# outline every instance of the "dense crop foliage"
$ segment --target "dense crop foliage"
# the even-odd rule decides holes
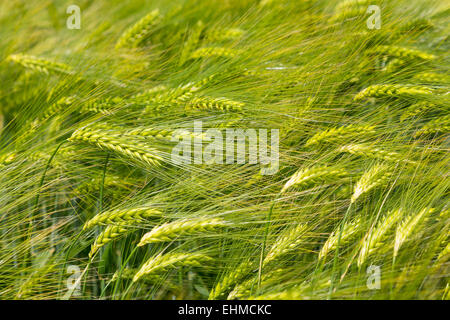
[[[402,1],[317,1],[251,0],[177,1],[113,0],[93,1],[9,0],[0,3],[0,299],[184,299],[448,299],[449,295],[449,104],[449,6],[447,1],[414,0]],[[189,163],[174,161],[172,153],[180,138],[199,142],[192,148],[206,147],[212,140],[193,129],[195,120],[207,128],[279,129],[279,168],[270,174],[271,166],[237,161],[220,164],[203,161]],[[81,29],[66,29],[66,8],[75,1],[81,9]],[[381,7],[382,28],[369,30],[366,23],[370,3]],[[369,270],[379,270],[380,288],[368,285]]]

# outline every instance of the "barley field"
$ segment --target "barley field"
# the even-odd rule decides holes
[[[442,0],[315,0],[170,0],[75,0],[1,0],[0,6],[0,299],[356,299],[450,299],[450,253],[449,168],[450,96],[449,92],[450,2]]]

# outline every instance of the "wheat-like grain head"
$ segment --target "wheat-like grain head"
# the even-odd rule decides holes
[[[347,175],[347,172],[343,169],[334,167],[324,166],[316,166],[310,168],[300,169],[292,175],[290,179],[286,182],[281,191],[283,193],[291,187],[296,185],[299,186],[303,186],[332,181]]]
[[[189,235],[203,233],[214,230],[221,227],[226,227],[228,224],[224,220],[216,218],[199,218],[195,219],[189,219],[178,221],[171,222],[154,228],[149,232],[144,235],[139,242],[138,246],[142,246],[151,243],[156,242],[171,241],[182,235]]]
[[[135,282],[145,275],[151,274],[155,272],[160,272],[169,268],[173,268],[181,266],[186,266],[199,267],[204,266],[204,263],[209,262],[213,259],[212,258],[203,254],[199,253],[170,253],[166,254],[160,254],[155,257],[150,258],[138,271],[133,278],[133,282]]]
[[[368,192],[374,188],[381,186],[387,183],[392,174],[389,166],[381,164],[376,164],[363,174],[356,184],[354,188],[353,194],[351,197],[351,203],[353,203],[362,195]]]

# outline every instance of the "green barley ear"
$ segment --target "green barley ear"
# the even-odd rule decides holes
[[[360,101],[367,98],[403,98],[401,97],[410,98],[415,98],[417,99],[432,96],[433,90],[430,88],[422,86],[389,85],[385,84],[386,85],[372,85],[363,90],[357,94],[354,98],[355,101]]]
[[[120,277],[124,279],[132,279],[137,272],[139,270],[132,268],[124,268],[126,269],[116,271],[113,275],[111,279],[112,282],[114,282],[118,280],[120,273]]]
[[[142,276],[141,276],[139,280],[150,284],[155,285],[155,284],[164,286],[165,288],[173,290],[180,289],[180,285],[172,281],[168,280],[167,276],[156,274],[147,274]],[[126,269],[116,271],[111,278],[111,282],[116,282],[119,278],[119,274],[121,279],[133,279],[136,274],[139,270],[134,268],[124,268]]]
[[[394,254],[393,252],[394,259],[397,255],[401,247],[407,239],[413,232],[418,225],[423,222],[426,217],[434,211],[434,208],[427,208],[422,210],[417,214],[411,215],[404,220],[402,222],[398,227],[396,231],[394,246]]]
[[[227,226],[227,223],[221,219],[213,218],[214,219],[197,218],[199,219],[194,219],[178,221],[167,223],[158,227],[153,228],[153,230],[145,234],[141,239],[138,246],[142,246],[151,243],[156,242],[171,241],[183,235],[202,234],[206,232],[212,231],[218,228]]]
[[[179,139],[185,137],[204,139],[205,135],[202,133],[197,133],[179,129],[175,131],[176,130],[164,129],[158,129],[142,127],[143,128],[139,128],[125,131],[123,135],[130,136],[135,136],[148,138],[166,140],[170,141],[173,138]]]
[[[236,285],[234,289],[227,295],[227,300],[246,299],[252,294],[252,288],[254,288],[256,284],[254,278],[249,278],[249,279]],[[267,285],[272,284],[278,283],[280,278],[286,274],[286,268],[275,268],[277,269],[272,269],[268,272],[262,275],[261,286],[262,287]]]
[[[111,98],[101,99],[90,101],[82,105],[80,111],[83,112],[91,112],[98,113],[106,115],[109,115],[113,113],[114,109],[117,109],[117,106],[121,104],[123,101],[123,99],[119,97],[115,97]]]
[[[419,19],[415,19],[411,21],[409,21],[402,25],[399,30],[399,36],[404,36],[405,33],[413,33],[422,31],[434,28],[433,24],[430,20],[426,19],[420,18]]]
[[[308,230],[307,225],[303,224],[298,224],[298,225],[285,231],[284,233],[280,235],[272,246],[265,258],[264,257],[263,265],[266,265],[289,252],[296,249],[304,240],[304,236]]]
[[[98,192],[100,184],[104,184],[104,189],[108,190],[113,190],[113,192],[123,190],[129,190],[138,184],[139,184],[139,180],[128,179],[124,179],[123,177],[115,175],[108,173],[104,179],[100,176],[89,180],[82,183],[71,192],[77,197],[81,198],[92,194]],[[76,156],[76,153],[72,153],[72,157]]]
[[[368,5],[371,3],[367,0],[345,0],[338,3],[335,9],[334,14],[331,20],[334,22],[338,20],[343,20],[348,18],[357,17],[364,17],[366,13]]]
[[[110,211],[111,212],[105,212],[96,216],[86,224],[83,229],[84,230],[93,226],[110,222],[114,223],[114,225],[108,225],[102,233],[97,238],[94,244],[92,245],[89,257],[92,257],[101,247],[110,242],[116,240],[134,230],[129,227],[134,227],[142,223],[144,219],[151,217],[160,215],[162,213],[157,210],[149,208],[134,208],[134,209]]]
[[[57,114],[64,111],[67,108],[75,102],[76,97],[72,96],[68,97],[64,97],[60,99],[49,107],[43,114],[39,116],[39,121],[44,121]]]
[[[203,47],[205,48],[200,48],[196,50],[190,55],[190,59],[197,59],[202,58],[217,57],[232,58],[237,56],[241,54],[242,51],[236,49],[232,49],[221,47]]]
[[[119,224],[124,225],[131,224],[144,221],[149,218],[162,216],[162,212],[156,209],[147,207],[140,208],[120,209],[115,210],[107,211],[101,213],[97,215],[83,225],[83,230],[99,225],[106,224]]]
[[[139,46],[145,38],[151,31],[155,24],[159,22],[161,18],[160,14],[159,9],[155,9],[145,16],[135,24],[124,32],[118,40],[116,45],[116,49],[127,47],[134,48]]]
[[[346,145],[339,148],[338,151],[352,154],[369,158],[379,159],[383,159],[383,160],[396,162],[397,161],[404,161],[410,163],[414,163],[412,160],[403,159],[399,153],[395,152],[386,151],[378,148],[363,144],[349,144],[351,145]]]
[[[162,159],[158,154],[156,150],[149,147],[145,143],[139,142],[131,143],[117,133],[115,135],[111,132],[107,130],[103,130],[86,128],[82,128],[75,131],[70,138],[69,141],[78,142],[84,142],[97,147],[103,150],[113,152],[120,156],[141,162],[142,162],[151,166],[155,166],[159,165]]]
[[[186,106],[187,111],[192,109],[199,110],[209,110],[213,111],[232,112],[238,112],[242,110],[244,103],[233,101],[229,99],[223,98],[198,97],[192,98]]]
[[[405,68],[406,65],[407,67],[407,62],[404,60],[395,58],[391,60],[387,63],[387,65],[381,70],[388,73],[392,73],[399,72],[400,69]]]
[[[340,245],[347,243],[356,235],[359,230],[360,224],[360,218],[354,219],[356,220],[346,222],[343,227],[342,235],[340,241]],[[319,261],[320,261],[326,258],[328,254],[336,249],[339,235],[340,228],[336,229],[338,230],[332,232],[322,247],[318,257]]]
[[[106,228],[96,239],[94,243],[91,247],[91,249],[89,253],[89,258],[92,258],[97,251],[102,247],[107,244],[115,240],[116,240],[126,234],[129,230],[127,227],[120,225],[116,225],[112,226],[113,225],[106,227]]]
[[[427,72],[424,72],[414,75],[414,79],[419,81],[423,83],[450,83],[450,78],[448,75],[440,73]]]
[[[156,94],[150,93],[152,94],[144,93],[140,94],[133,97],[132,100],[137,104],[147,105],[144,112],[150,112],[155,110],[159,111],[161,107],[165,107],[169,105],[177,105],[184,104],[192,98],[193,94],[201,89],[203,85],[204,85],[214,77],[210,76],[198,82],[194,83],[189,83],[185,85],[174,88],[169,88],[161,90],[158,90]]]
[[[206,33],[206,39],[213,42],[216,41],[220,41],[237,39],[241,38],[244,34],[244,30],[237,28],[228,28],[224,29],[214,29]]]
[[[51,73],[51,72],[63,74],[70,74],[73,72],[71,67],[62,63],[52,61],[44,59],[29,55],[19,54],[13,54],[8,57],[7,60],[21,65],[25,68],[47,74]]]
[[[142,92],[134,95],[131,98],[131,100],[136,101],[146,101],[150,99],[163,92],[166,92],[169,88],[165,85],[161,84],[153,87]]]
[[[392,168],[386,165],[380,164],[376,164],[363,174],[354,187],[354,191],[351,197],[351,203],[353,203],[362,195],[377,187],[384,185],[388,182],[392,174]]]
[[[438,117],[424,125],[422,128],[415,133],[415,137],[418,137],[422,135],[427,135],[437,133],[448,133],[450,130],[450,115],[445,115],[447,116]]]
[[[202,21],[198,21],[189,34],[187,39],[184,44],[180,55],[179,66],[183,65],[189,58],[189,57],[196,48],[200,40],[201,35],[205,27]]]
[[[432,60],[436,59],[436,56],[418,50],[406,48],[395,46],[385,46],[377,46],[374,52],[394,57],[406,60]]]
[[[424,101],[422,101],[414,104],[405,109],[399,120],[402,122],[406,120],[422,114],[430,110],[432,110],[438,108],[438,106],[432,103]]]
[[[343,177],[347,175],[347,173],[344,169],[332,167],[324,166],[317,166],[309,168],[301,169],[294,173],[291,177],[285,184],[280,192],[283,193],[291,187],[296,185],[299,186],[307,186],[334,180]]]
[[[306,142],[305,146],[309,146],[325,142],[332,143],[341,141],[346,139],[350,137],[364,135],[364,136],[374,134],[375,132],[375,126],[365,125],[351,125],[335,128],[331,128],[316,134],[312,137]]]
[[[213,300],[218,299],[226,295],[233,286],[244,278],[250,273],[251,273],[254,268],[254,264],[247,262],[241,262],[237,267],[230,270],[213,288],[210,293],[208,300]]]
[[[212,258],[203,254],[197,253],[169,253],[167,254],[160,254],[155,257],[150,258],[138,271],[133,278],[133,282],[137,282],[142,276],[151,274],[155,272],[160,272],[168,269],[177,267],[182,266],[186,266],[199,267],[204,266],[205,263],[210,262]]]
[[[403,209],[398,209],[388,212],[385,216],[370,233],[367,237],[363,242],[361,248],[360,253],[357,260],[358,267],[361,267],[365,262],[369,256],[369,255],[374,253],[378,249],[383,246],[383,242],[385,239],[388,232],[397,222],[401,218],[403,214]]]
[[[336,6],[335,11],[340,11],[346,9],[350,7],[361,6],[365,6],[365,7],[371,2],[368,0],[342,0],[344,1],[340,1]]]
[[[440,261],[445,259],[443,258],[448,258],[450,254],[450,243],[447,243],[446,247],[440,252],[436,260],[436,261]]]
[[[442,300],[450,300],[450,284],[447,282],[446,286],[444,290],[444,292],[442,296]]]
[[[0,156],[0,165],[7,165],[13,163],[17,156],[17,154],[13,152],[9,153],[8,153],[1,155]]]

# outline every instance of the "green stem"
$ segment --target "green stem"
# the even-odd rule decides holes
[[[347,221],[352,204],[351,202],[345,214],[342,223],[341,221],[340,229],[338,237],[336,249],[334,258],[332,271],[330,288],[328,296],[328,299],[330,299],[334,289],[334,283],[336,279],[340,277],[340,273],[339,273],[336,278],[336,271],[339,253],[341,239],[344,227],[344,226]]]
[[[104,185],[106,174],[108,162],[109,162],[110,154],[108,153],[105,160],[102,177],[100,188],[99,199],[99,214],[103,212],[103,201],[104,189]],[[104,279],[103,281],[102,279],[100,284],[102,289],[104,288]]]
[[[46,166],[40,180],[35,200],[34,206],[34,210],[31,212],[28,227],[28,233],[27,237],[28,241],[30,241],[32,236],[33,220],[34,214],[38,211],[38,207],[40,196],[40,189],[41,189],[43,185],[45,180],[46,174],[51,163],[61,146],[67,141],[65,140],[59,144],[51,155],[48,161],[47,162]],[[26,266],[27,264],[28,258],[32,255],[29,251],[27,258],[26,256],[24,260]],[[30,243],[30,251],[31,251],[32,250],[32,246]]]
[[[67,141],[65,140],[59,144],[50,157],[45,168],[42,176],[40,180],[39,186],[35,200],[35,210],[37,210],[38,202],[39,204],[40,194],[40,190],[44,183],[46,174],[51,163],[61,146]]]
[[[268,213],[266,221],[266,226],[263,243],[261,250],[259,262],[258,277],[258,291],[259,291],[261,283],[262,272],[262,268],[266,246],[266,244],[269,232],[271,221],[270,221],[277,198],[281,195],[281,191],[275,198],[272,202],[271,206]]]
[[[114,299],[115,296],[118,289],[118,286],[121,279],[122,272],[125,267],[128,263],[131,258],[135,253],[139,247],[137,245],[130,254],[126,260],[122,265],[119,272],[118,276],[116,280],[112,297]]]

